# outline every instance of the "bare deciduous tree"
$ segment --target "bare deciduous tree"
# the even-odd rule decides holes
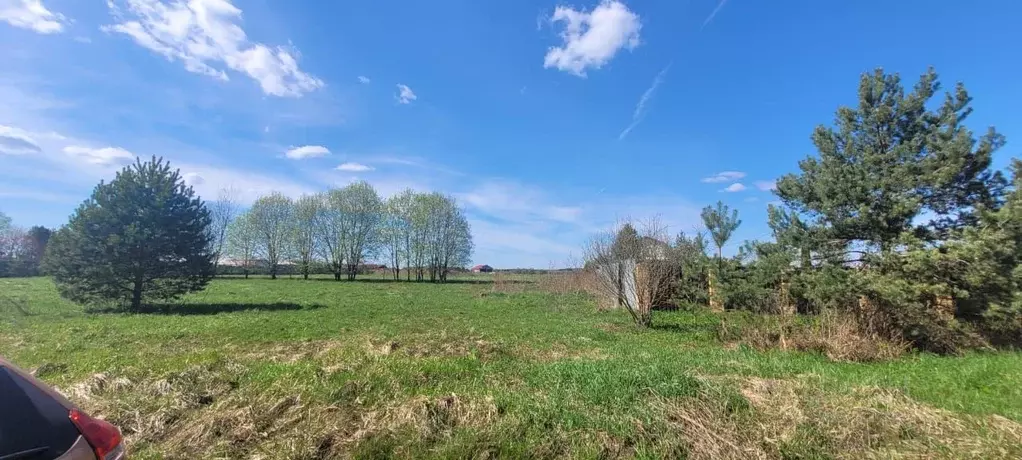
[[[227,245],[227,235],[229,226],[236,217],[239,211],[239,206],[237,202],[237,190],[232,187],[225,187],[220,190],[216,201],[210,202],[207,206],[210,212],[211,222],[209,229],[211,240],[213,257],[214,275],[222,259]]]
[[[311,195],[306,195],[295,201],[294,205],[291,232],[291,246],[298,261],[300,271],[304,279],[308,279],[315,256],[317,239],[317,221],[321,216],[321,207],[322,201],[319,196]]]
[[[411,209],[413,205],[414,192],[409,189],[397,195],[393,196],[386,201],[384,215],[381,225],[382,243],[390,264],[394,279],[400,279],[401,260],[408,261],[410,252],[411,232]]]
[[[287,252],[289,248],[288,234],[293,217],[293,204],[291,199],[278,192],[274,192],[269,195],[256,200],[249,212],[255,229],[260,238],[256,247],[257,253],[266,260],[271,279],[276,279],[280,261],[287,256]]]
[[[341,240],[342,250],[345,260],[347,275],[349,280],[355,280],[360,265],[375,252],[378,246],[378,233],[382,210],[382,202],[374,188],[368,183],[364,181],[359,181],[340,189],[340,215],[342,236]]]
[[[245,278],[247,279],[254,260],[256,249],[259,239],[259,235],[252,221],[252,213],[242,213],[230,223],[227,234],[227,253],[242,267]]]
[[[316,222],[316,231],[319,242],[318,246],[336,280],[340,280],[342,274],[344,270],[344,235],[345,237],[343,214],[343,192],[339,189],[332,189],[320,195],[321,204],[320,215]]]
[[[658,218],[651,218],[637,229],[629,223],[621,226],[622,231],[598,234],[591,239],[584,250],[584,258],[589,269],[598,272],[594,277],[594,288],[605,298],[625,307],[639,326],[648,328],[652,320],[652,308],[662,304],[668,300],[670,285],[676,273],[666,228]]]

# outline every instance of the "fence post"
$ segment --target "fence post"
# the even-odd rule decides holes
[[[616,270],[616,306],[619,307],[624,304],[624,288],[623,284],[624,268],[622,262],[615,262]]]

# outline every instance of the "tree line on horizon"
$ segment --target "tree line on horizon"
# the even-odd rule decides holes
[[[234,217],[222,211],[215,221],[213,229],[223,229],[213,238],[217,253],[232,258],[248,276],[248,267],[264,262],[271,278],[277,277],[281,263],[286,261],[296,265],[300,274],[307,279],[319,264],[325,266],[336,280],[354,280],[366,261],[381,257],[387,262],[394,279],[399,279],[401,267],[406,267],[406,279],[420,281],[445,282],[452,269],[465,267],[470,261],[474,246],[470,226],[464,213],[453,197],[439,193],[417,193],[409,189],[383,200],[369,183],[360,181],[343,187],[293,199],[276,192],[257,199],[250,209]],[[229,208],[223,196],[212,208],[217,209]]]
[[[217,201],[204,202],[168,162],[154,156],[149,162],[140,160],[120,170],[110,182],[101,181],[61,228],[53,232],[15,230],[6,215],[0,213],[0,268],[41,260],[32,275],[42,273],[52,276],[60,295],[77,303],[93,306],[111,305],[137,311],[150,301],[172,299],[204,288],[216,273],[218,263],[227,256],[240,257],[247,267],[261,257],[274,279],[283,260],[296,263],[307,279],[315,263],[325,263],[337,279],[355,280],[359,267],[371,257],[387,257],[397,280],[402,263],[408,268],[408,281],[414,272],[416,281],[446,282],[450,271],[467,265],[473,249],[471,230],[464,213],[451,195],[407,191],[383,201],[371,185],[363,181],[296,199],[275,192],[259,198],[243,213],[231,190],[222,191]],[[33,239],[42,240],[43,244],[30,243]]]

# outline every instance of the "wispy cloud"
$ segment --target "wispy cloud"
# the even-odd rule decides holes
[[[667,73],[672,64],[669,63],[666,67],[659,72],[654,79],[651,85],[641,96],[634,110],[631,123],[620,133],[619,140],[623,140],[645,117],[647,110],[647,103],[651,100],[657,89],[664,81]]]
[[[640,18],[623,3],[615,0],[604,0],[590,12],[559,5],[550,19],[553,23],[564,22],[564,29],[561,34],[562,46],[550,48],[545,56],[543,68],[554,68],[585,78],[587,69],[599,69],[608,62],[622,49],[633,49],[640,44],[639,34],[641,27]]]
[[[371,83],[371,79],[365,76],[358,76],[358,81],[363,84],[367,84]]]
[[[375,169],[370,166],[364,164],[352,162],[345,162],[336,167],[336,169],[341,171],[356,172],[362,172],[371,171]]]
[[[5,0],[0,2],[0,20],[13,26],[30,30],[43,34],[50,34],[63,32],[63,23],[68,21],[63,15],[48,10],[43,4],[41,0]]]
[[[746,173],[738,171],[722,171],[711,176],[703,178],[700,182],[707,183],[716,183],[736,181],[741,179],[745,177]]]
[[[723,8],[727,2],[727,0],[719,0],[719,2],[715,8],[711,13],[704,21],[700,29],[701,30],[707,26]]]
[[[109,165],[129,161],[136,158],[136,154],[119,147],[112,147],[94,148],[71,145],[63,148],[64,153],[78,158],[88,163],[100,165]]]
[[[736,192],[740,192],[746,190],[746,186],[744,184],[740,183],[734,183],[725,188],[720,191],[725,192],[729,192],[731,193]]]
[[[325,147],[316,145],[305,145],[307,146],[294,147],[288,150],[285,154],[286,158],[298,160],[309,158],[320,157],[325,156],[330,154],[330,150]]]
[[[760,190],[765,191],[771,191],[776,190],[776,181],[770,180],[772,181],[757,181],[753,184]]]
[[[31,136],[31,134],[17,128],[0,125],[0,154],[18,155],[36,153],[40,152],[41,148]]]
[[[196,0],[188,2],[153,0],[108,0],[107,3],[118,23],[102,27],[104,31],[127,35],[140,46],[162,55],[169,60],[182,62],[186,70],[216,78],[225,81],[229,80],[225,67],[244,74],[258,82],[263,92],[267,95],[296,97],[324,86],[321,80],[300,70],[297,61],[299,53],[287,47],[279,46],[274,47],[249,41],[245,32],[240,25],[242,12],[228,0]]]
[[[397,87],[400,93],[396,96],[399,103],[404,104],[408,104],[413,101],[417,99],[416,94],[407,85],[401,84],[397,84]]]

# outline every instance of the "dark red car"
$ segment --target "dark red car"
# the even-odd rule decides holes
[[[0,460],[46,460],[51,459],[74,460],[116,460],[125,458],[121,434],[116,427],[105,421],[91,417],[47,385],[0,357]]]

